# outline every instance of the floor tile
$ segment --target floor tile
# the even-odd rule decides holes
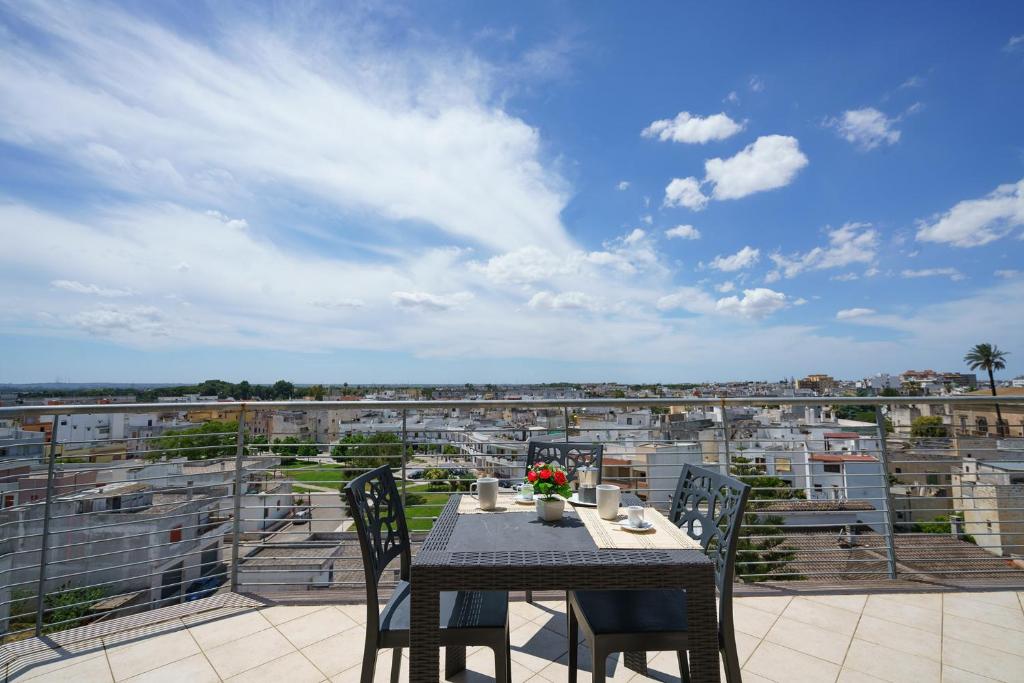
[[[274,629],[267,629],[204,651],[211,663],[222,678],[229,678],[295,651],[290,642]]]
[[[263,608],[259,611],[272,625],[276,625],[329,608],[327,605],[276,605]]]
[[[48,671],[40,676],[29,679],[36,683],[80,683],[84,682],[95,683],[110,683],[114,681],[111,670],[106,657],[90,657],[75,661],[68,666]],[[19,676],[11,680],[20,681],[27,680]]]
[[[893,683],[938,683],[941,679],[941,666],[938,661],[913,655],[880,645],[855,638],[851,644],[843,667],[850,669]]]
[[[204,655],[200,653],[133,677],[126,680],[130,683],[178,683],[182,681],[188,681],[188,683],[219,683],[221,679],[209,663]]]
[[[850,641],[851,636],[827,630],[782,616],[775,624],[766,637],[767,641],[837,664],[842,664]]]
[[[808,596],[806,599],[812,602],[824,604],[854,612],[858,614],[862,611],[867,599],[867,595],[832,595]]]
[[[364,627],[359,626],[317,642],[302,649],[302,653],[320,670],[329,677],[333,677],[362,662],[364,635]]]
[[[223,644],[272,627],[265,617],[258,611],[254,610],[249,612],[212,620],[184,620],[192,635],[203,650],[211,649]]]
[[[341,611],[334,609],[325,609],[279,624],[276,629],[283,635],[298,649],[305,647],[314,643],[359,625]]]
[[[344,605],[335,605],[334,608],[340,611],[358,624],[365,624],[367,617],[367,610],[365,605],[359,604],[348,604]]]
[[[942,671],[942,679],[943,683],[992,683],[992,679],[943,664]]]
[[[758,647],[748,660],[745,669],[777,681],[785,680],[786,683],[819,683],[835,681],[841,669],[838,665],[764,640]],[[780,674],[784,674],[784,678],[780,678]]]
[[[782,613],[782,612],[792,600],[792,596],[766,596],[762,597],[756,597],[734,598],[733,605],[740,604],[777,615]]]
[[[538,622],[533,622],[517,629],[511,633],[511,640],[513,659],[521,664],[534,673],[538,673],[552,662],[568,652],[568,644],[565,637],[551,630],[544,628]]]
[[[843,669],[840,673],[836,683],[885,683],[883,679],[880,679],[870,675],[849,669]]]
[[[943,636],[1006,652],[1013,654],[1024,653],[1024,632],[1006,628],[953,615],[946,615],[943,626]]]
[[[771,679],[767,678],[746,670],[741,670],[742,680],[746,683],[776,683]]]
[[[200,648],[187,629],[183,626],[178,630],[149,637],[141,636],[136,640],[126,641],[107,649],[107,658],[115,679],[122,680],[186,658],[200,653]]]
[[[940,635],[942,631],[943,614],[941,610],[918,607],[908,604],[899,604],[887,599],[889,596],[870,595],[866,604],[863,614],[928,631]]]
[[[859,623],[855,637],[861,640],[889,647],[910,654],[925,657],[937,661],[941,661],[941,636],[934,633],[874,617],[870,615],[863,615]]]
[[[854,633],[860,615],[845,609],[835,607],[817,602],[813,602],[805,598],[798,597],[793,600],[783,613],[783,616],[831,631],[849,635]]]
[[[1016,593],[1011,591],[978,591],[978,592],[946,594],[946,597],[954,596],[958,597],[962,597],[976,602],[980,602],[1013,610],[1018,610],[1022,608],[1018,597]]]
[[[759,638],[764,637],[777,619],[778,615],[763,611],[741,604],[734,603],[733,607],[734,625],[734,630]]]
[[[243,672],[227,680],[231,683],[279,683],[284,680],[290,683],[316,683],[325,680],[325,675],[299,652],[293,652],[282,657]]]
[[[976,600],[969,596],[957,594],[944,595],[943,607],[944,613],[964,617],[985,623],[1020,631],[1024,631],[1024,612],[1018,609],[1009,609]]]
[[[41,677],[71,666],[76,666],[83,663],[89,659],[100,657],[105,658],[106,656],[101,642],[97,645],[78,654],[69,653],[65,654],[39,655],[18,663],[17,672],[19,681],[26,681]],[[0,673],[4,669],[0,667]]]
[[[966,671],[1000,681],[1018,683],[1024,681],[1024,657],[984,647],[951,638],[943,638],[942,663]]]

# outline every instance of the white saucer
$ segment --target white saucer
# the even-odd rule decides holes
[[[514,500],[517,504],[526,505],[530,505],[534,503],[536,499],[534,498],[526,499],[517,494],[514,496]]]
[[[596,502],[593,503],[580,501],[577,493],[573,493],[571,497],[567,499],[570,504],[582,506],[587,507],[595,507],[597,506]]]
[[[630,525],[628,520],[623,520],[617,523],[618,525],[625,530],[635,532],[647,531],[653,528],[654,526],[653,522],[644,520],[641,527],[637,527]]]

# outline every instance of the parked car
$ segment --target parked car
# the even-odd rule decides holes
[[[227,577],[220,575],[215,576],[208,576],[195,581],[187,586],[186,593],[184,601],[193,601],[213,595],[217,590],[225,581]]]
[[[310,521],[312,516],[310,507],[305,507],[297,510],[293,516],[293,524],[305,524]]]

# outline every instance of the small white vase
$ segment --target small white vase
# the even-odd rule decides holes
[[[538,518],[546,522],[556,522],[562,517],[565,507],[565,499],[560,497],[548,498],[537,497],[535,500],[535,507]]]

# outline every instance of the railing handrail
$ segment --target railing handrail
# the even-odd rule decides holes
[[[658,406],[755,407],[769,405],[808,406],[947,404],[956,405],[1024,404],[1024,395],[971,395],[949,396],[791,397],[787,396],[640,398],[535,399],[373,400],[345,401],[280,400],[266,401],[211,401],[143,403],[65,404],[0,407],[0,418],[13,417],[86,414],[133,413],[211,409],[257,410],[264,409],[326,409],[330,408],[380,410],[464,408],[515,408],[538,409],[604,407],[641,407]]]

